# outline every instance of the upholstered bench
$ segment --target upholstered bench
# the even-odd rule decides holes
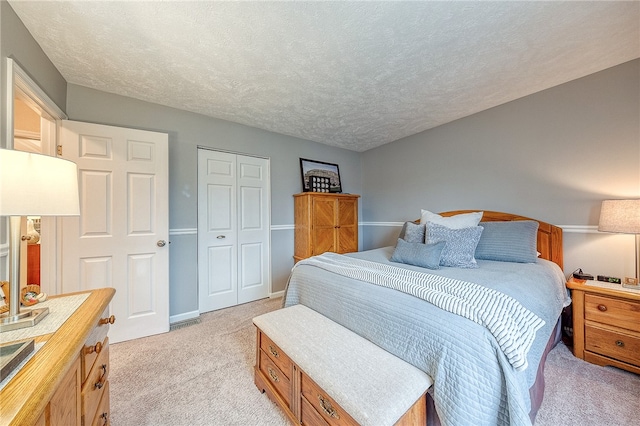
[[[257,328],[257,351],[255,371],[255,385],[278,404],[294,423],[309,425],[426,425],[426,391],[432,384],[431,378],[422,371],[389,353],[367,340],[303,305],[296,305],[255,317],[253,321]]]

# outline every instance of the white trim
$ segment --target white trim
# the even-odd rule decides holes
[[[185,313],[174,315],[169,317],[169,320],[170,324],[188,320],[199,317],[200,316],[200,312],[196,310],[196,311],[185,312]]]
[[[283,297],[285,292],[283,289],[282,291],[281,291],[270,293],[269,298],[276,298]]]
[[[30,101],[34,102],[40,109],[47,113],[52,115],[54,119],[68,119],[68,116],[60,108],[18,64],[11,58],[7,58],[7,79],[9,85],[9,80],[12,87],[11,93],[8,90],[7,95],[12,94],[11,103],[15,94],[13,92],[13,85],[20,89],[28,97]]]
[[[296,227],[292,224],[288,224],[290,225],[271,225],[270,230],[273,231],[292,230],[296,229],[294,228]]]
[[[359,226],[365,226],[384,227],[401,227],[406,222],[361,222],[360,221]]]
[[[169,229],[169,235],[197,235],[197,228],[183,228],[181,229]]]
[[[559,227],[566,233],[591,233],[600,234],[597,226],[589,225],[556,225]],[[384,227],[401,227],[405,222],[361,222],[359,226]]]
[[[29,131],[25,130],[16,129],[15,132],[14,137],[18,138],[34,140],[40,140],[40,132]]]
[[[599,234],[602,233],[598,231],[598,227],[596,226],[576,225],[557,225],[562,229],[564,233],[592,233]]]

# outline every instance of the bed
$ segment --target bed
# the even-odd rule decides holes
[[[425,224],[424,210],[421,220],[405,223],[397,245],[344,255],[329,253],[304,260],[294,266],[286,288],[283,306],[303,304],[333,320],[429,374],[434,381],[428,400],[429,425],[532,425],[542,400],[544,385],[543,371],[546,355],[560,339],[560,318],[562,309],[570,303],[562,268],[562,232],[560,228],[547,223],[508,213],[484,211],[472,227],[463,223],[480,211],[460,210],[431,215]],[[420,250],[420,260],[425,257],[424,248],[437,252],[441,263],[446,255],[444,247],[454,248],[461,238],[477,241],[461,245],[474,247],[472,263],[418,266],[402,257],[407,248]],[[473,292],[486,302],[486,293],[496,298],[489,306],[505,304],[504,312],[486,313],[492,309],[479,309],[467,300],[459,300],[458,294],[441,296],[441,289],[446,292]],[[420,245],[413,232],[421,227],[427,231]],[[436,286],[437,290],[423,291],[423,286]],[[460,218],[462,226],[447,226]],[[520,248],[527,252],[520,258]],[[437,241],[440,235],[447,242]]]

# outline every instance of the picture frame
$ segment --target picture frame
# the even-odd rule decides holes
[[[339,168],[338,164],[330,163],[302,158],[300,158],[300,164],[303,192],[309,192],[313,190],[310,184],[310,176],[328,177],[330,181],[328,191],[323,191],[321,192],[341,193],[342,189]]]

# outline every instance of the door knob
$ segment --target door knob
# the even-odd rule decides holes
[[[166,245],[166,241],[164,240],[158,240],[157,245],[159,247],[164,247]]]

